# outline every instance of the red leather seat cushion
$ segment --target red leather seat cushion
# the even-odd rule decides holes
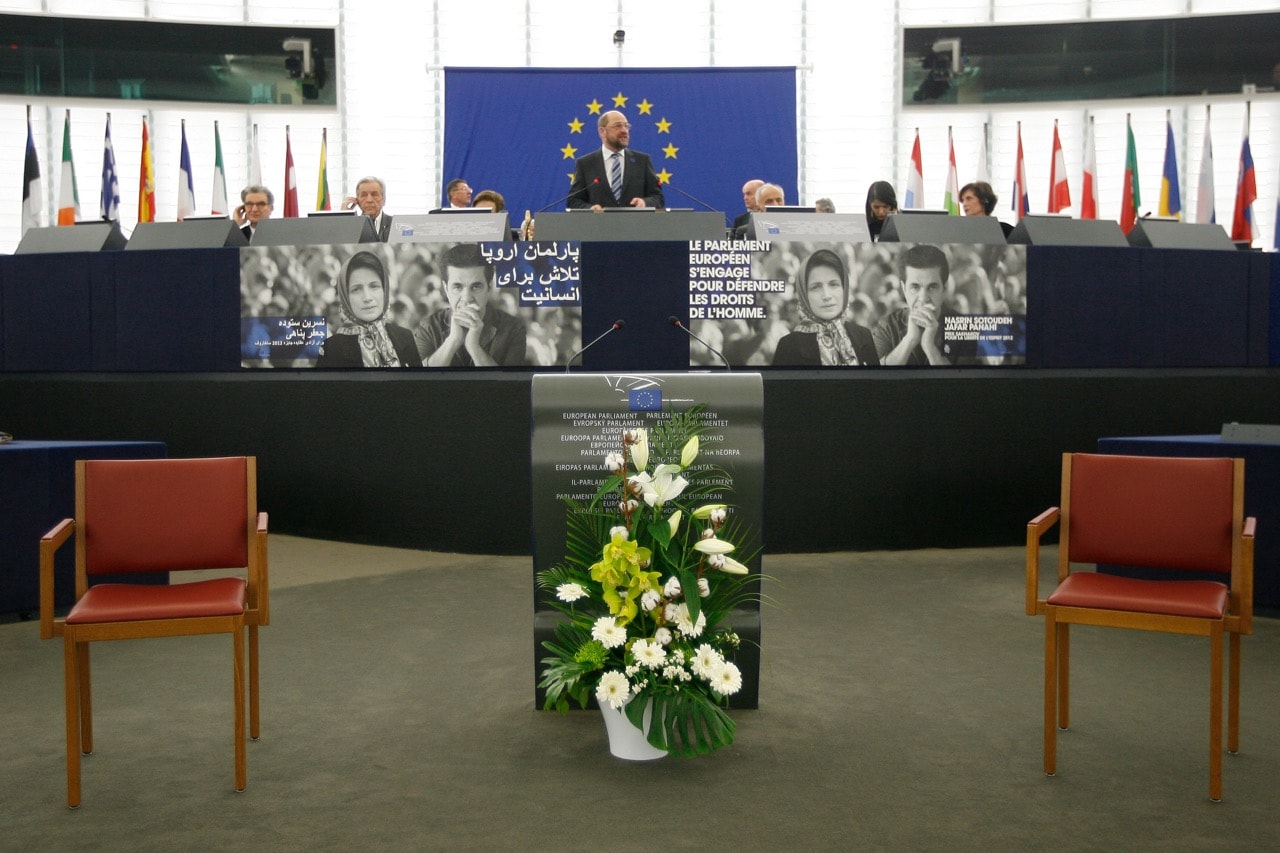
[[[1212,581],[1153,581],[1089,572],[1077,572],[1069,575],[1045,601],[1051,605],[1210,618],[1221,618],[1226,610],[1229,591],[1226,585]]]
[[[166,585],[104,583],[92,586],[74,606],[66,618],[68,624],[133,621],[232,615],[243,612],[246,600],[246,584],[243,578],[228,577],[189,583]]]

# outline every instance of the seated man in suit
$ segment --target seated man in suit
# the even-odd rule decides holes
[[[234,221],[239,225],[246,238],[252,241],[253,235],[260,220],[270,217],[274,204],[274,197],[272,193],[267,187],[259,185],[251,185],[244,188],[240,193],[242,204],[236,208],[233,214]]]
[[[742,187],[743,198],[746,211],[735,218],[732,227],[734,231],[745,233],[746,227],[749,223],[751,213],[762,210],[756,205],[756,192],[765,182],[761,179],[753,179],[746,182]]]
[[[446,250],[440,260],[444,293],[449,305],[424,318],[414,332],[419,354],[427,367],[482,367],[525,364],[527,333],[523,319],[507,313],[492,304],[494,267],[486,261],[477,243],[459,243]]]
[[[578,159],[567,206],[576,209],[588,209],[598,212],[607,207],[647,207],[660,208],[664,206],[664,198],[649,155],[628,148],[630,124],[622,112],[610,111],[600,115],[598,130],[602,145],[600,150],[592,152]]]
[[[387,242],[390,234],[392,216],[384,213],[385,195],[385,181],[373,176],[365,176],[358,181],[355,195],[344,197],[342,204],[343,210],[352,210],[357,207],[371,219],[374,230],[381,242]]]

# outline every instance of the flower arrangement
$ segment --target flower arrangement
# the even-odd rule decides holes
[[[570,698],[585,708],[592,694],[602,707],[622,708],[631,722],[641,728],[646,706],[652,705],[648,742],[674,755],[701,755],[732,743],[735,725],[724,709],[730,696],[742,688],[742,675],[732,659],[741,639],[724,623],[732,610],[758,598],[755,576],[731,554],[740,553],[731,540],[750,541],[747,531],[734,523],[729,505],[704,502],[705,496],[721,490],[726,472],[714,465],[693,466],[698,456],[702,406],[672,414],[656,428],[621,430],[620,448],[604,458],[607,474],[589,505],[568,501],[565,561],[538,574],[538,587],[555,596],[549,603],[567,617],[544,647],[552,654],[544,659],[539,687],[546,690],[544,708],[568,711]]]

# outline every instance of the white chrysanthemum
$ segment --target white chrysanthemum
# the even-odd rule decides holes
[[[708,644],[700,644],[696,650],[691,667],[695,675],[708,681],[712,680],[714,672],[724,661],[718,651]]]
[[[655,590],[646,590],[641,596],[639,603],[643,610],[649,612],[655,609],[661,601],[661,595]]]
[[[558,598],[563,601],[570,603],[580,599],[586,597],[587,593],[585,589],[578,583],[566,583],[558,586],[556,592]]]
[[[654,640],[664,646],[668,645],[672,642],[673,636],[669,629],[665,627],[659,627],[655,632]]]
[[[673,598],[679,596],[681,592],[681,585],[678,577],[672,576],[665,584],[663,592],[669,598]]]
[[[705,578],[698,578],[698,584],[700,597],[708,597],[710,593],[709,579]]]
[[[596,620],[592,628],[592,637],[598,641],[606,648],[615,648],[624,644],[627,638],[626,629],[618,624],[614,616],[602,616]]]
[[[614,709],[621,709],[630,698],[630,683],[623,673],[615,671],[608,671],[602,675],[596,690],[596,699],[602,705],[607,703]]]
[[[665,650],[661,644],[655,641],[640,639],[632,647],[632,652],[637,662],[651,669],[655,669],[661,666],[665,660],[666,656]]]
[[[619,453],[615,452],[611,452],[606,455],[604,462],[605,467],[612,473],[621,473],[624,467],[625,463],[624,457]]]
[[[690,619],[687,603],[682,603],[677,606],[674,620],[679,630],[688,637],[696,637],[701,635],[706,625],[706,613],[700,610],[696,623]]]
[[[723,696],[733,695],[741,689],[742,683],[741,673],[737,666],[731,662],[725,661],[714,672],[710,681],[713,690]]]

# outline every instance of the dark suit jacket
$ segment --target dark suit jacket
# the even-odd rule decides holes
[[[586,209],[598,204],[604,207],[629,207],[632,199],[643,198],[647,207],[660,208],[664,206],[664,198],[649,155],[628,148],[624,152],[623,180],[620,201],[613,196],[602,150],[598,149],[577,160],[574,177],[567,203],[568,208]]]
[[[772,363],[775,366],[821,366],[821,359],[817,337],[814,333],[792,332],[781,339],[777,345]],[[860,366],[875,366],[881,364],[870,330],[856,323],[849,322],[844,324]]]
[[[243,226],[242,225],[241,230],[247,240],[251,242],[253,234],[251,227],[247,224]]]
[[[325,340],[316,364],[316,368],[359,368],[364,366],[358,336],[346,334],[335,334]],[[402,367],[421,367],[422,363],[411,331],[388,322],[385,327]]]
[[[391,225],[393,217],[383,211],[380,227],[376,229],[379,242],[388,242],[391,231]]]

